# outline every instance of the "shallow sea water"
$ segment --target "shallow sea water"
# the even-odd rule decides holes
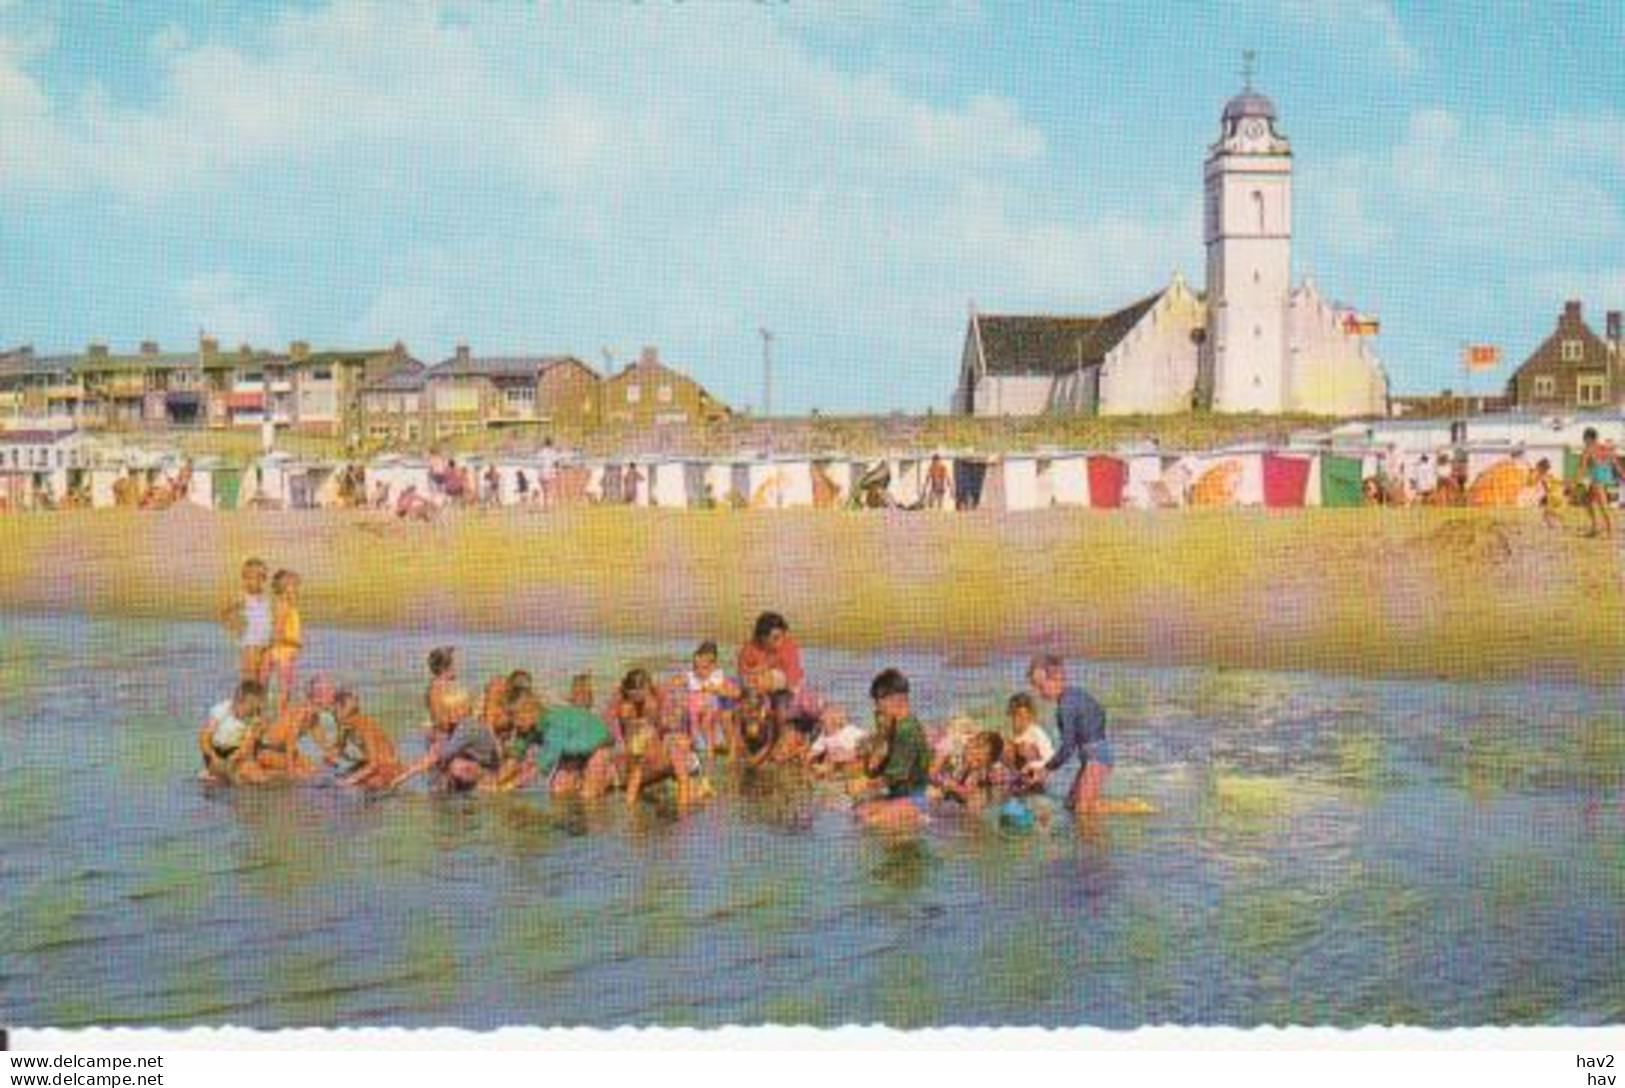
[[[1119,766],[1109,791],[1149,799],[1161,812],[1080,827],[1062,816],[1032,835],[1008,835],[988,819],[946,813],[920,836],[891,839],[860,831],[841,797],[786,774],[738,782],[722,773],[717,800],[679,818],[669,805],[555,803],[538,794],[454,799],[410,791],[372,804],[336,788],[212,791],[196,783],[195,733],[207,706],[225,695],[233,665],[218,628],[209,625],[0,616],[0,830],[0,1021],[18,1025],[468,1026],[810,1024],[1133,1026],[1148,1024],[1593,1024],[1625,1021],[1625,749],[1617,692],[1575,687],[1371,681],[1257,672],[1088,666],[1083,678],[1108,707]],[[600,695],[631,662],[677,665],[686,645],[578,639],[322,630],[306,661],[352,683],[411,753],[429,647],[456,642],[465,684],[523,665],[556,690],[573,671],[593,670]],[[862,719],[867,678],[884,663],[904,668],[928,720],[962,712],[994,722],[1022,667],[1006,657],[962,668],[917,653],[880,660],[809,648],[813,680]]]

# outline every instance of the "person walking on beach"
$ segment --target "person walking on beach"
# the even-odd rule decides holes
[[[1619,479],[1618,455],[1612,446],[1601,441],[1595,428],[1588,428],[1583,432],[1584,446],[1579,465],[1579,477],[1582,495],[1589,521],[1588,537],[1611,537],[1614,532],[1609,508],[1612,498],[1610,492],[1617,487]]]
[[[559,456],[549,435],[544,440],[538,459],[539,498],[544,510],[556,505],[559,468]]]
[[[933,454],[927,472],[926,485],[926,508],[930,510],[942,510],[946,502],[949,486],[949,469],[939,454]]]
[[[1099,702],[1081,687],[1067,683],[1063,659],[1054,655],[1041,655],[1033,659],[1028,670],[1029,683],[1040,697],[1057,705],[1056,727],[1060,742],[1053,756],[1040,767],[1029,768],[1024,772],[1029,781],[1036,784],[1065,765],[1076,754],[1080,768],[1067,794],[1067,806],[1076,816],[1099,812],[1102,789],[1113,768],[1114,755],[1106,734],[1106,712]]]

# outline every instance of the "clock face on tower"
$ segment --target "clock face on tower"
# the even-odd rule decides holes
[[[1242,129],[1243,134],[1247,139],[1255,141],[1262,140],[1266,131],[1266,127],[1263,121],[1256,117],[1245,122]]]

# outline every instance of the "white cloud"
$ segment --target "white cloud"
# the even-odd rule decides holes
[[[779,316],[939,364],[958,338],[967,297],[1012,308],[1117,305],[1157,286],[1200,251],[1196,202],[1107,217],[1067,204],[1046,135],[1012,99],[987,92],[944,101],[882,67],[833,59],[808,38],[827,9],[789,15],[770,6],[594,5],[494,8],[340,0],[324,7],[286,9],[228,44],[199,31],[162,30],[147,43],[156,85],[137,102],[95,85],[49,96],[27,57],[0,47],[0,121],[37,152],[21,161],[0,157],[0,193],[62,203],[106,198],[153,222],[195,223],[201,235],[227,223],[231,244],[254,241],[296,265],[317,255],[324,274],[352,280],[327,296],[332,336],[401,339],[428,356],[497,328],[536,339],[507,346],[593,354],[596,342],[687,335],[713,342]],[[285,316],[294,335],[311,335],[295,284],[278,289],[275,308],[227,272],[187,280],[176,296],[223,339],[265,340]],[[561,297],[606,316],[565,330],[541,320]],[[397,248],[360,268],[347,248],[360,225]],[[981,18],[974,4],[930,16],[954,22]]]

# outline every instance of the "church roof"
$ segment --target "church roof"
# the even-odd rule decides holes
[[[1277,118],[1275,105],[1270,98],[1249,88],[1228,101],[1223,112],[1223,121],[1228,122],[1238,119],[1250,117],[1260,117],[1273,121]]]
[[[1096,316],[1062,316],[977,314],[973,319],[986,374],[997,376],[1062,374],[1102,363],[1109,352],[1119,344],[1163,295],[1160,291],[1115,312]]]

